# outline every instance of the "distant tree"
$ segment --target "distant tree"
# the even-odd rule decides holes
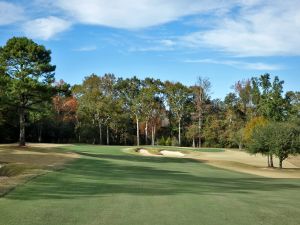
[[[104,114],[106,105],[103,100],[103,96],[101,86],[101,78],[95,74],[91,74],[90,76],[85,77],[84,81],[83,81],[82,85],[74,87],[72,92],[76,92],[78,103],[78,114],[88,127],[93,128],[98,128],[99,140],[99,144],[103,144],[102,131],[105,119]],[[94,145],[96,143],[96,139],[93,132],[91,132],[93,141]]]
[[[240,151],[241,150],[242,150],[244,142],[244,129],[241,129],[232,134],[231,140],[236,144],[238,145]]]
[[[270,153],[272,150],[268,144],[272,137],[271,138],[271,133],[270,126],[266,126],[264,127],[256,127],[252,133],[250,141],[247,145],[247,147],[246,149],[249,153],[254,154],[261,154],[267,156],[268,162],[268,167],[273,167],[273,166],[270,161]]]
[[[194,147],[196,147],[195,140],[199,135],[199,126],[195,124],[190,125],[187,129],[186,136],[189,140],[192,140],[192,147],[196,148]]]
[[[250,144],[248,146],[248,151],[255,154],[258,153],[264,154],[265,155],[271,153],[278,157],[279,161],[279,168],[282,168],[282,162],[290,155],[300,154],[300,130],[299,126],[293,124],[287,123],[278,122],[274,122],[264,126],[257,127],[254,131],[252,135]],[[272,166],[271,165],[268,157],[268,166]]]
[[[185,113],[188,113],[186,112],[187,106],[187,104],[190,98],[190,92],[188,88],[179,82],[175,83],[167,81],[166,83],[165,81],[165,89],[164,89],[168,105],[171,111],[175,117],[178,124],[178,141],[179,147],[181,144],[181,127],[182,119]]]
[[[286,93],[285,98],[288,110],[288,113],[289,119],[300,119],[300,91],[296,92],[290,91]]]
[[[252,135],[255,129],[258,129],[259,127],[263,127],[267,125],[269,122],[267,119],[262,116],[258,116],[250,119],[246,124],[244,129],[243,130],[243,140],[245,145],[247,146],[251,141]],[[264,152],[265,156],[266,154],[268,158],[268,165],[271,167],[273,167],[273,160],[272,153],[269,148],[269,150],[265,149]],[[268,151],[270,152],[267,152]]]
[[[284,121],[286,118],[287,113],[286,102],[282,95],[283,91],[283,87],[284,81],[279,80],[279,79],[276,75],[272,83],[270,74],[265,74],[260,76],[257,80],[259,84],[254,84],[259,86],[261,90],[261,94],[259,100],[260,98],[258,105],[258,112],[267,119],[271,121]]]
[[[250,106],[251,100],[251,81],[249,80],[242,80],[244,81],[239,81],[235,84],[234,88],[239,97],[239,101],[241,105],[241,111],[242,111],[244,115],[244,119],[246,119],[248,112],[248,107]]]
[[[287,120],[288,113],[287,100],[282,96],[283,91],[283,87],[284,81],[280,80],[276,75],[272,82],[270,74],[264,74],[257,78],[251,78],[252,85],[252,89],[253,100],[252,102],[256,104],[255,110],[257,111],[256,116],[262,116],[268,120],[274,122],[283,121]],[[273,165],[273,154],[271,150],[268,155],[271,168]]]
[[[142,116],[145,123],[145,144],[147,144],[148,136],[148,132],[149,126],[151,129],[151,142],[153,146],[154,144],[155,136],[157,125],[157,119],[158,121],[163,112],[162,99],[162,82],[159,80],[154,79],[150,78],[146,78],[142,83],[142,86],[141,91],[139,97],[143,109],[142,112]]]
[[[40,144],[42,141],[43,127],[43,123],[52,119],[53,114],[52,107],[51,103],[47,102],[42,102],[42,103],[35,105],[35,106],[29,113],[29,121],[36,126],[37,132],[37,139]]]
[[[9,81],[8,77],[6,77],[4,72],[3,70],[1,71],[0,69],[0,126],[5,120],[5,114],[4,116],[8,103],[8,97],[6,92],[7,86],[7,82]]]
[[[103,111],[104,123],[106,126],[106,144],[109,145],[110,143],[110,134],[109,129],[110,131],[110,126],[115,123],[118,119],[117,118],[121,112],[120,106],[120,102],[116,96],[116,87],[117,83],[116,77],[112,74],[105,74],[101,79],[101,87],[103,98],[104,106]]]
[[[258,116],[258,112],[257,111],[261,97],[261,91],[259,85],[259,79],[256,77],[252,77],[251,80],[251,102],[253,110],[252,114],[254,115],[252,116]]]
[[[161,98],[156,98],[153,105],[152,106],[151,113],[150,111],[149,123],[151,127],[151,145],[154,146],[155,144],[156,134],[159,129],[160,127],[161,129],[162,122],[166,117],[166,111],[165,107]]]
[[[142,83],[137,77],[132,77],[134,78],[122,80],[124,79],[119,79],[117,88],[120,95],[123,100],[124,104],[123,105],[125,110],[129,111],[132,119],[134,119],[136,123],[136,143],[138,147],[140,144],[140,135],[139,128],[140,130],[139,124],[142,117],[144,108],[143,107],[141,95]]]
[[[75,120],[75,116],[77,108],[78,103],[76,97],[72,96],[69,89],[70,89],[70,85],[66,83],[62,80],[56,83],[56,85],[57,89],[61,90],[59,93],[52,98],[53,107],[56,115],[56,119],[62,121],[71,121]]]
[[[19,146],[25,146],[25,124],[26,126],[25,116],[31,109],[34,105],[44,101],[49,101],[54,92],[53,86],[55,66],[51,64],[51,51],[45,49],[45,47],[37,44],[30,39],[23,37],[13,37],[7,41],[6,45],[0,48],[0,70],[5,72],[0,76],[4,76],[8,83],[7,84],[6,92],[9,97],[9,103],[17,106],[19,115],[20,134],[19,141]]]
[[[206,119],[203,131],[204,131],[203,135],[205,142],[204,141],[205,146],[214,147],[223,147],[224,141],[224,137],[226,129],[226,125],[224,121],[224,118],[220,117],[221,112],[216,112],[210,111],[210,113],[206,118]]]
[[[224,104],[225,110],[224,114],[225,118],[224,117],[224,122],[226,126],[225,135],[228,139],[234,146],[238,145],[238,146],[241,150],[244,140],[242,133],[242,131],[246,121],[246,116],[244,110],[248,111],[246,106],[244,109],[244,104],[243,104],[241,99],[234,93],[230,93],[225,97]],[[219,112],[220,115],[222,115],[222,112]],[[228,145],[231,147],[231,144]]]
[[[255,128],[261,126],[265,126],[268,122],[268,120],[261,116],[257,117],[254,117],[250,120],[247,123],[244,129],[244,138],[246,142],[250,141],[252,134]]]
[[[199,149],[201,146],[202,131],[203,123],[203,116],[205,111],[207,107],[207,101],[209,98],[209,94],[211,86],[211,84],[208,78],[206,78],[198,77],[197,80],[196,85],[192,87],[192,91],[194,96],[194,102],[198,119],[198,137]]]
[[[300,153],[300,130],[299,126],[295,126],[294,124],[284,123],[277,123],[271,125],[274,126],[271,128],[272,132],[272,139],[273,139],[270,143],[270,145],[273,150],[274,154],[278,157],[279,161],[279,168],[282,168],[282,162],[290,156],[288,155],[295,155]]]

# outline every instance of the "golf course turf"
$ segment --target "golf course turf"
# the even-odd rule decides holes
[[[109,147],[103,146],[78,145],[61,147],[61,151],[76,151],[81,157],[67,164],[64,169],[52,172],[39,176],[25,184],[21,185],[0,199],[0,225],[7,225],[126,225],[228,225],[252,225],[256,224],[269,225],[300,225],[300,179],[272,179],[220,169],[191,159],[176,158],[146,157],[127,153],[123,151],[124,147],[115,146]]]

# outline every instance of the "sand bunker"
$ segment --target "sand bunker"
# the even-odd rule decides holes
[[[139,153],[144,156],[148,156],[165,157],[182,157],[186,155],[178,151],[172,151],[164,150],[160,151],[160,154],[155,154],[151,153],[146,149],[142,149],[138,150]]]
[[[143,149],[138,150],[139,153],[144,156],[159,156],[157,155],[153,154],[148,151],[149,150]]]
[[[178,151],[173,151],[163,150],[159,152],[164,156],[171,157],[182,157],[186,155]]]

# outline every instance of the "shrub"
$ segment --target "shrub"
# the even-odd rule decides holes
[[[167,146],[171,146],[172,145],[172,141],[170,137],[168,137],[165,142],[166,147]]]
[[[165,139],[163,135],[158,141],[158,145],[165,145]]]
[[[172,140],[172,146],[178,146],[179,144],[179,143],[176,137],[173,137]]]
[[[277,123],[273,123],[263,126],[257,127],[253,132],[251,137],[251,141],[249,143],[247,148],[249,152],[254,154],[259,153],[266,155],[275,155],[279,160],[279,167],[282,168],[282,164],[283,160],[287,159],[289,155],[295,155],[300,153],[300,130],[298,126],[294,124],[288,123],[281,123],[275,122]],[[269,166],[270,166],[269,160],[268,162]]]

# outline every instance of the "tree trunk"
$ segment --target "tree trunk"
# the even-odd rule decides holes
[[[268,153],[267,157],[268,163],[268,167],[272,167],[270,165],[270,155]]]
[[[137,146],[139,146],[139,120],[137,116],[136,119],[136,130],[137,142]]]
[[[282,165],[283,159],[281,158],[279,158],[279,168],[282,169]]]
[[[146,122],[145,133],[145,143],[147,146],[148,140],[147,142],[148,138],[148,122]]]
[[[201,116],[202,117],[201,113],[199,113],[199,122],[198,126],[199,136],[198,140],[199,138],[198,142],[199,140],[199,148],[201,148],[201,132],[202,120]]]
[[[40,123],[39,127],[38,136],[38,142],[41,143],[42,141],[42,126]]]
[[[78,138],[80,144],[81,141],[81,122],[79,122],[78,131]]]
[[[154,134],[153,145],[155,145],[156,133],[156,125],[154,125]]]
[[[274,167],[273,160],[273,156],[274,155],[270,154],[270,167]]]
[[[99,144],[102,145],[102,125],[100,121],[98,122],[99,132]]]
[[[106,129],[107,127],[106,131],[106,135],[107,139],[106,141],[108,146],[109,144],[109,127],[107,125]]]
[[[20,131],[19,142],[19,146],[24,146],[26,145],[25,140],[25,112],[24,108],[21,107],[20,110],[19,115],[20,113],[19,118],[20,116],[19,120],[20,119],[19,123],[20,121]]]
[[[239,150],[242,150],[242,143],[240,141],[239,146]]]
[[[156,125],[154,125],[153,132],[154,133],[153,138],[153,147],[155,145],[156,133]]]
[[[154,126],[152,126],[151,129],[151,143],[153,147],[154,145]]]
[[[180,147],[181,145],[181,120],[179,120],[178,127],[179,130],[178,135],[178,143]]]
[[[195,137],[193,137],[193,145],[192,145],[194,149],[195,147]]]

